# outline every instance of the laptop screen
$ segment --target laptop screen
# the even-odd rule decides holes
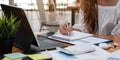
[[[26,50],[30,49],[31,43],[37,46],[38,46],[38,44],[37,40],[36,40],[30,25],[27,18],[23,9],[11,6],[7,5],[1,4],[1,7],[5,15],[5,16],[10,17],[11,13],[12,14],[16,17],[17,17],[17,20],[21,20],[20,28],[18,32],[16,34],[14,38],[15,39],[14,44],[15,46],[20,48],[24,50]]]

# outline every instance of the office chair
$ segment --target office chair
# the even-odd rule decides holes
[[[46,20],[46,16],[44,8],[43,0],[37,0],[37,5],[40,17],[41,18],[40,21],[41,25],[40,30],[41,31],[45,29],[41,29],[45,26],[49,29],[46,29],[50,31],[48,32],[53,32],[57,31],[58,27],[59,27],[59,23],[58,23],[57,19],[56,19],[58,15],[57,16],[55,6],[54,1],[53,3],[52,1],[53,5],[55,11],[51,13],[53,14],[48,16],[50,17],[47,19]],[[54,20],[55,18],[56,20]]]

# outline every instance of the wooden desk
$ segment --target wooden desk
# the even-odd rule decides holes
[[[115,36],[111,35],[107,36],[100,35],[96,35],[96,36],[104,38],[107,38],[113,40],[113,42],[109,43],[113,45],[114,41],[115,42],[119,44],[119,46],[118,46],[115,48],[111,48],[107,49],[107,51],[112,52],[116,51],[116,50],[120,49],[120,40],[120,36],[114,35]]]
[[[109,52],[113,52],[117,50],[120,49],[120,36],[113,36],[113,35],[106,36],[107,35],[103,36],[103,35],[94,35],[98,37],[107,38],[113,40],[113,42],[110,43],[110,44],[113,44],[113,42],[117,42],[119,44],[119,46],[116,47],[116,48],[110,48],[110,49],[107,49],[107,51],[109,51]],[[13,51],[12,52],[24,52],[18,48],[19,48],[13,47]],[[59,42],[59,43],[66,45],[66,46],[70,46],[70,44],[66,44],[66,43]],[[58,41],[57,41],[58,42]]]
[[[67,8],[69,10],[71,10],[71,25],[73,26],[75,23],[75,12],[79,10],[79,3],[76,3],[72,5],[68,5]]]

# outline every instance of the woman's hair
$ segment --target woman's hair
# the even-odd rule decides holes
[[[98,5],[97,0],[81,0],[81,3],[80,8],[83,12],[84,20],[85,26],[87,29],[89,33],[96,33],[98,28]]]

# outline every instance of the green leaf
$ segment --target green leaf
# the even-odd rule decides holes
[[[19,28],[19,24],[20,26],[21,21],[19,21],[15,23],[12,27],[11,31],[9,35],[9,37],[13,37],[18,30]]]
[[[15,19],[12,15],[9,20],[10,23],[8,23],[8,27],[12,27],[10,26],[14,25],[15,22],[17,18],[15,16]]]
[[[16,19],[18,18],[16,17],[14,17],[11,13],[11,16],[9,18],[7,17],[3,14],[0,19],[0,40],[4,40],[13,38],[16,33],[20,27],[19,24],[20,26],[21,21]]]

